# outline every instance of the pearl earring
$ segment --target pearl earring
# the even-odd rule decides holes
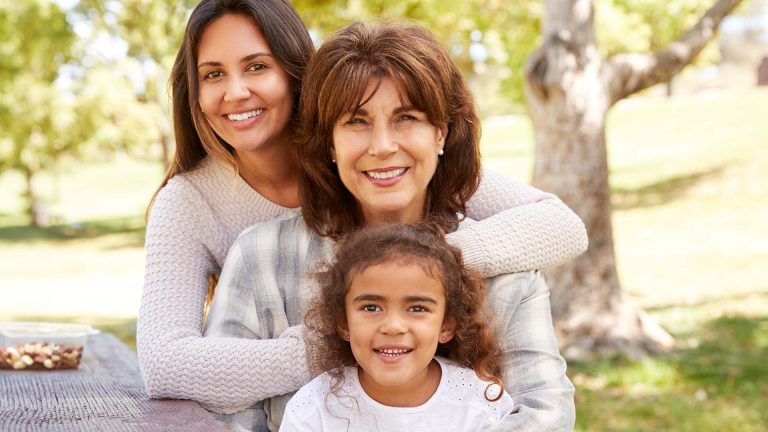
[[[442,336],[440,339],[441,343],[444,343],[446,339],[445,336]]]
[[[332,163],[335,164],[337,163],[336,159],[332,159]]]
[[[444,151],[441,147],[441,149],[439,149],[438,154],[438,156],[440,156],[444,155]]]

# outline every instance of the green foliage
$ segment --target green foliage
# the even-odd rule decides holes
[[[539,2],[528,0],[503,1],[499,0],[470,0],[458,2],[448,2],[440,0],[406,0],[395,2],[384,0],[324,0],[320,1],[299,0],[292,2],[309,28],[323,37],[354,20],[372,20],[382,18],[407,19],[423,25],[433,31],[448,48],[478,94],[485,99],[506,100],[508,104],[499,104],[509,110],[509,101],[516,104],[522,103],[522,65],[533,48],[538,37],[539,11]],[[470,47],[473,41],[471,35],[479,31],[480,38],[475,41],[484,45],[487,50],[487,59],[476,63],[470,56]]]
[[[601,51],[607,56],[628,52],[641,52],[658,51],[680,36],[694,25],[712,4],[712,0],[595,0],[596,16],[596,29]],[[711,43],[696,59],[697,64],[710,63],[718,59],[718,49]]]

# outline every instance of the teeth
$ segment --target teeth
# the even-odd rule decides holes
[[[366,174],[371,177],[375,179],[388,179],[396,177],[400,175],[405,172],[406,168],[399,168],[390,171],[386,171],[382,172],[378,171],[367,171]]]
[[[393,356],[407,353],[411,351],[410,349],[378,349],[377,352],[379,353]]]
[[[227,115],[228,119],[235,121],[242,121],[256,116],[262,113],[263,109],[258,109],[247,112],[236,114],[229,114]]]

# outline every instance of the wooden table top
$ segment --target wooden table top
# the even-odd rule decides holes
[[[113,334],[103,333],[89,337],[79,368],[74,370],[42,371],[30,371],[0,370],[0,431],[170,431],[201,432],[228,431],[227,426],[195,402],[184,400],[152,400],[147,395],[139,371],[136,355]]]

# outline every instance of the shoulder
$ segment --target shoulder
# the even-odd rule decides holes
[[[207,158],[201,161],[194,169],[175,175],[159,190],[151,209],[150,216],[153,212],[166,210],[179,211],[188,210],[194,212],[199,211],[201,204],[205,202],[206,191],[216,186],[222,176],[226,175],[227,168]]]
[[[515,292],[523,299],[534,294],[548,293],[549,289],[540,271],[536,270],[527,271],[503,274],[486,279],[489,290],[488,296],[493,298],[493,293],[498,291],[505,295]]]
[[[300,209],[294,209],[266,221],[260,222],[245,228],[238,236],[235,243],[239,248],[260,250],[262,251],[267,250],[284,253],[291,245],[296,245],[303,239],[311,238],[315,234],[304,224]]]
[[[295,421],[302,422],[309,418],[316,417],[325,405],[327,397],[331,392],[333,380],[330,374],[327,372],[318,376],[298,390],[288,403],[286,407],[285,416],[294,419]]]
[[[443,397],[448,399],[453,403],[470,408],[475,412],[490,419],[498,419],[509,413],[513,405],[511,397],[498,384],[481,379],[474,370],[463,367],[447,359],[438,358],[442,365],[446,378]],[[499,392],[503,392],[497,400],[490,400],[499,396]]]

